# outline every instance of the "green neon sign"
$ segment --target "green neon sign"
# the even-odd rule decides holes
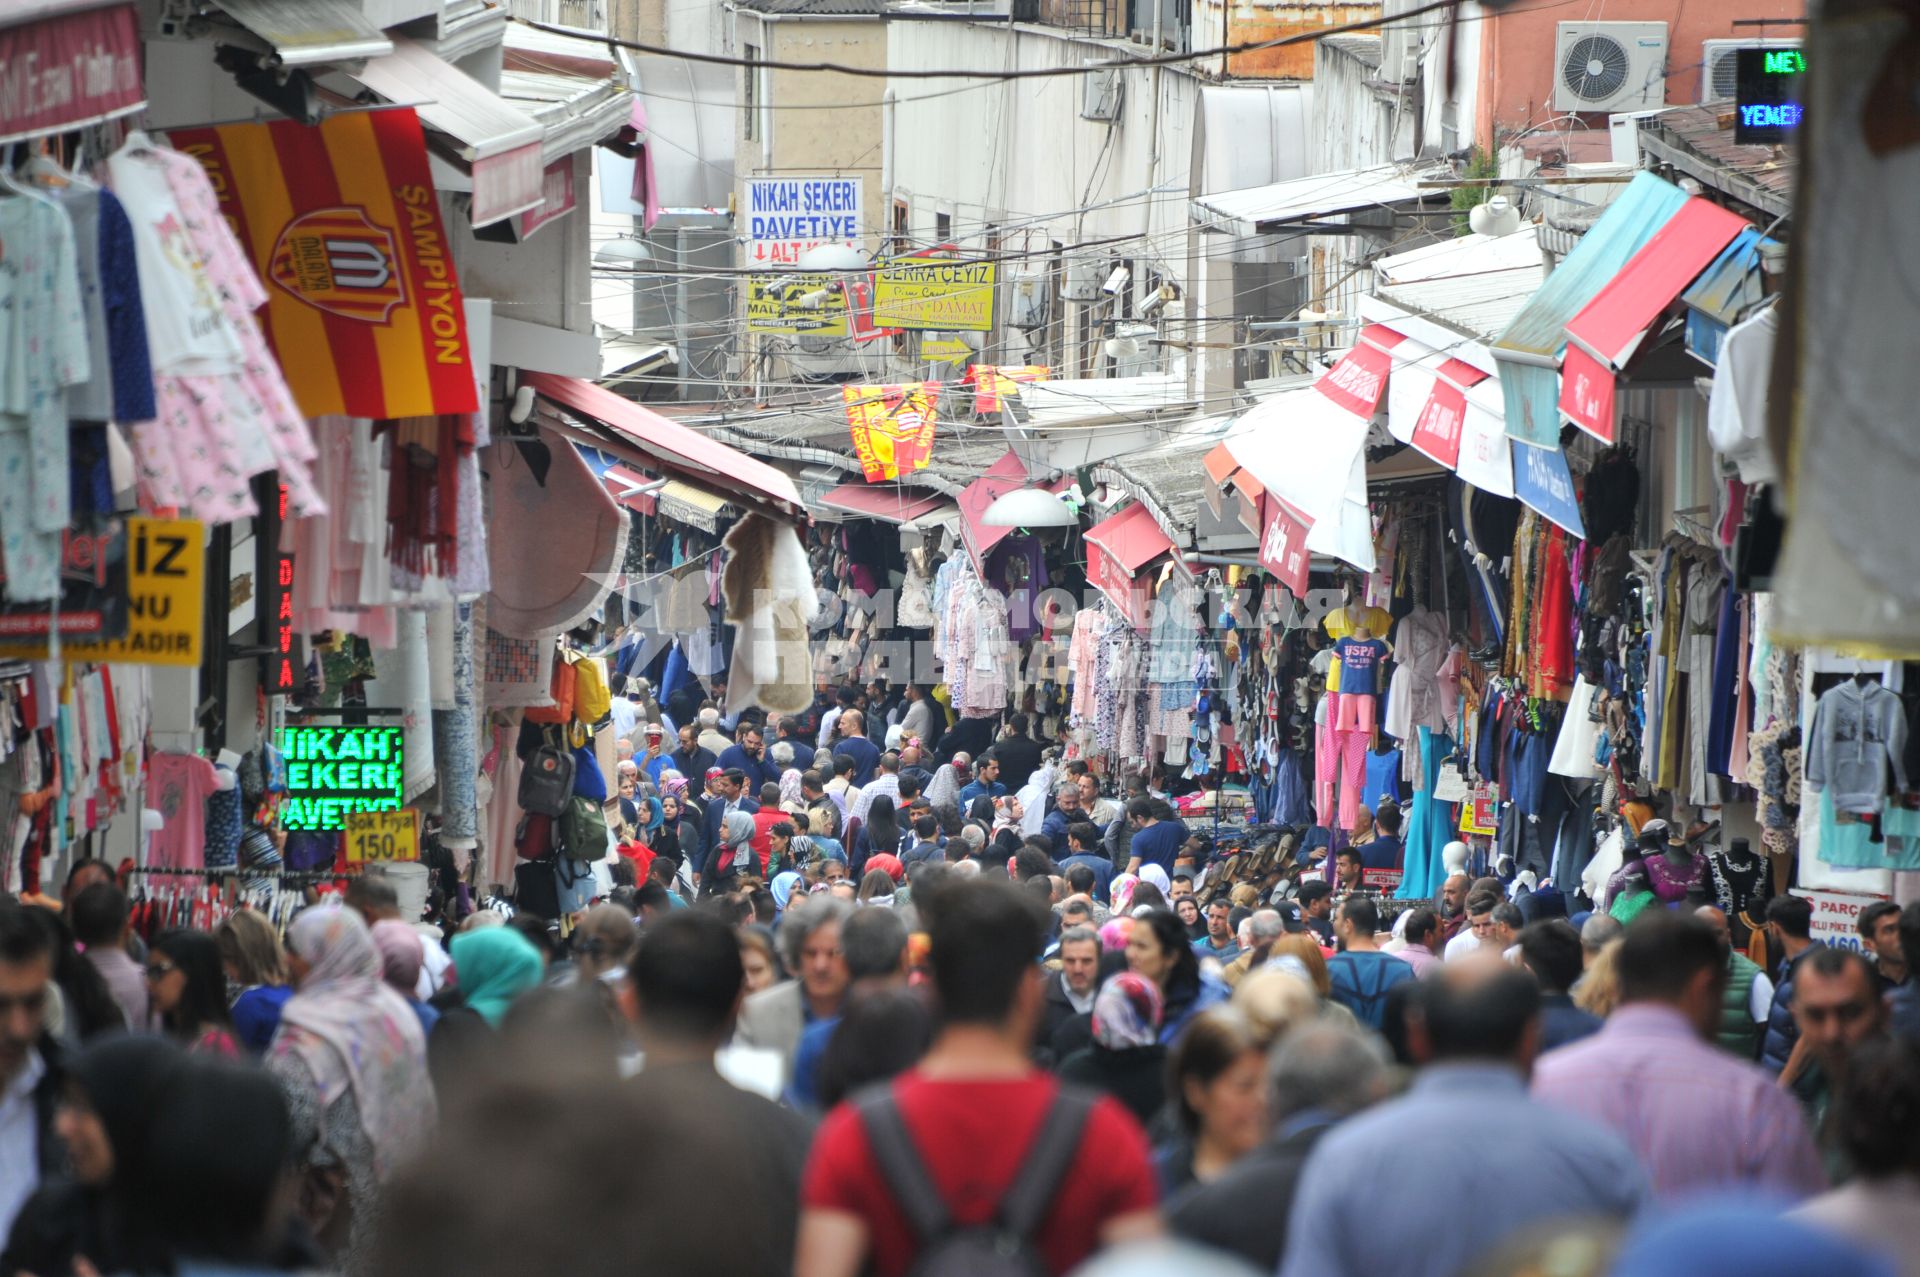
[[[280,811],[283,827],[290,831],[343,830],[348,813],[402,809],[404,764],[402,728],[393,726],[326,726],[307,725],[283,728],[277,741],[285,757],[288,793]]]

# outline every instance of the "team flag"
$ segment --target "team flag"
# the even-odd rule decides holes
[[[975,386],[975,409],[980,415],[989,416],[999,412],[1005,399],[1018,396],[1020,384],[1046,380],[1051,374],[1047,366],[992,366],[976,364],[969,368],[963,381],[970,382]]]
[[[264,326],[302,413],[310,417],[335,414],[381,419],[473,412],[479,407],[461,296],[417,115],[409,107],[337,115],[314,127],[291,121],[173,130],[169,140],[206,167],[224,214],[238,233],[270,295]]]
[[[865,481],[871,483],[897,479],[904,473],[924,468],[930,461],[936,422],[940,383],[931,381],[891,385],[844,385],[843,398],[855,448],[863,467]]]

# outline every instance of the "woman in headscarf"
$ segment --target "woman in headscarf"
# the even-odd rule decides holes
[[[1148,863],[1142,866],[1138,875],[1142,883],[1150,883],[1159,890],[1163,899],[1171,895],[1171,882],[1166,870],[1157,864]]]
[[[990,834],[995,827],[997,816],[996,800],[985,795],[975,797],[967,806],[966,813],[968,820],[981,823]]]
[[[726,893],[734,889],[741,871],[751,867],[758,871],[759,859],[752,846],[758,827],[753,814],[736,810],[726,813],[720,839],[705,870],[701,894],[707,896]]]
[[[219,945],[208,933],[183,929],[166,932],[153,941],[146,968],[151,1007],[159,1016],[166,1032],[188,1050],[232,1057],[239,1054],[227,997],[226,974]]]
[[[512,925],[456,935],[450,946],[457,996],[442,1011],[428,1042],[427,1063],[443,1105],[451,1107],[488,1077],[488,1066],[499,1063],[498,1030],[514,1000],[540,985],[545,973],[545,960],[536,945]]]
[[[1113,914],[1117,916],[1130,915],[1135,891],[1140,880],[1136,874],[1122,873],[1113,878],[1109,886],[1109,896]]]
[[[682,829],[684,781],[679,794],[668,792],[661,797],[662,819],[659,828],[654,831],[649,846],[655,857],[664,857],[677,867],[684,858],[682,843]]]
[[[1161,1043],[1162,1001],[1159,987],[1151,980],[1131,972],[1111,976],[1098,992],[1091,1012],[1092,1044],[1068,1056],[1057,1070],[1061,1082],[1105,1092],[1124,1104],[1144,1125],[1152,1121],[1166,1101],[1166,1047]]]
[[[387,919],[373,924],[371,935],[381,959],[383,980],[405,1000],[418,1018],[424,1034],[430,1034],[439,1018],[439,1011],[415,996],[423,955],[419,937],[413,927],[398,919]]]
[[[937,809],[943,806],[958,807],[959,782],[956,768],[949,762],[936,770],[925,791],[930,806]]]
[[[792,869],[776,875],[771,882],[769,888],[774,900],[777,913],[776,917],[787,909],[789,901],[803,880],[803,874]],[[791,841],[799,841],[797,837]]]
[[[184,1056],[177,1046],[165,1038],[117,1036],[101,1040],[69,1060],[66,1084],[55,1112],[54,1128],[66,1149],[68,1174],[43,1181],[21,1208],[0,1258],[0,1273],[70,1274],[82,1258],[97,1272],[114,1273],[141,1270],[141,1260],[164,1257],[138,1255],[137,1197],[133,1191],[148,1145],[147,1132],[166,1094],[185,1066]]]
[[[288,935],[289,961],[297,990],[283,1010],[281,1027],[266,1060],[286,1091],[296,1132],[295,1147],[308,1149],[307,1187],[301,1207],[316,1240],[348,1271],[357,1271],[383,1202],[380,1187],[397,1166],[420,1150],[432,1129],[437,1112],[420,1022],[403,999],[383,982],[380,955],[360,914],[342,906],[318,906],[296,916]]]

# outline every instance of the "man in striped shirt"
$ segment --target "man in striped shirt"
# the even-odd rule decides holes
[[[1533,1094],[1539,1100],[1594,1119],[1612,1128],[1636,1152],[1652,1177],[1656,1197],[1667,1202],[1715,1190],[1762,1189],[1797,1199],[1825,1190],[1826,1176],[1799,1104],[1763,1070],[1709,1044],[1718,1019],[1726,970],[1716,935],[1701,919],[1662,911],[1645,915],[1628,928],[1615,955],[1621,1004],[1599,1033],[1540,1058],[1533,1074]]]

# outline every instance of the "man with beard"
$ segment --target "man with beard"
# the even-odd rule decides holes
[[[1439,930],[1434,942],[1435,952],[1443,951],[1445,946],[1463,928],[1466,918],[1465,905],[1472,881],[1466,873],[1455,873],[1446,878],[1441,887],[1436,908]]]

